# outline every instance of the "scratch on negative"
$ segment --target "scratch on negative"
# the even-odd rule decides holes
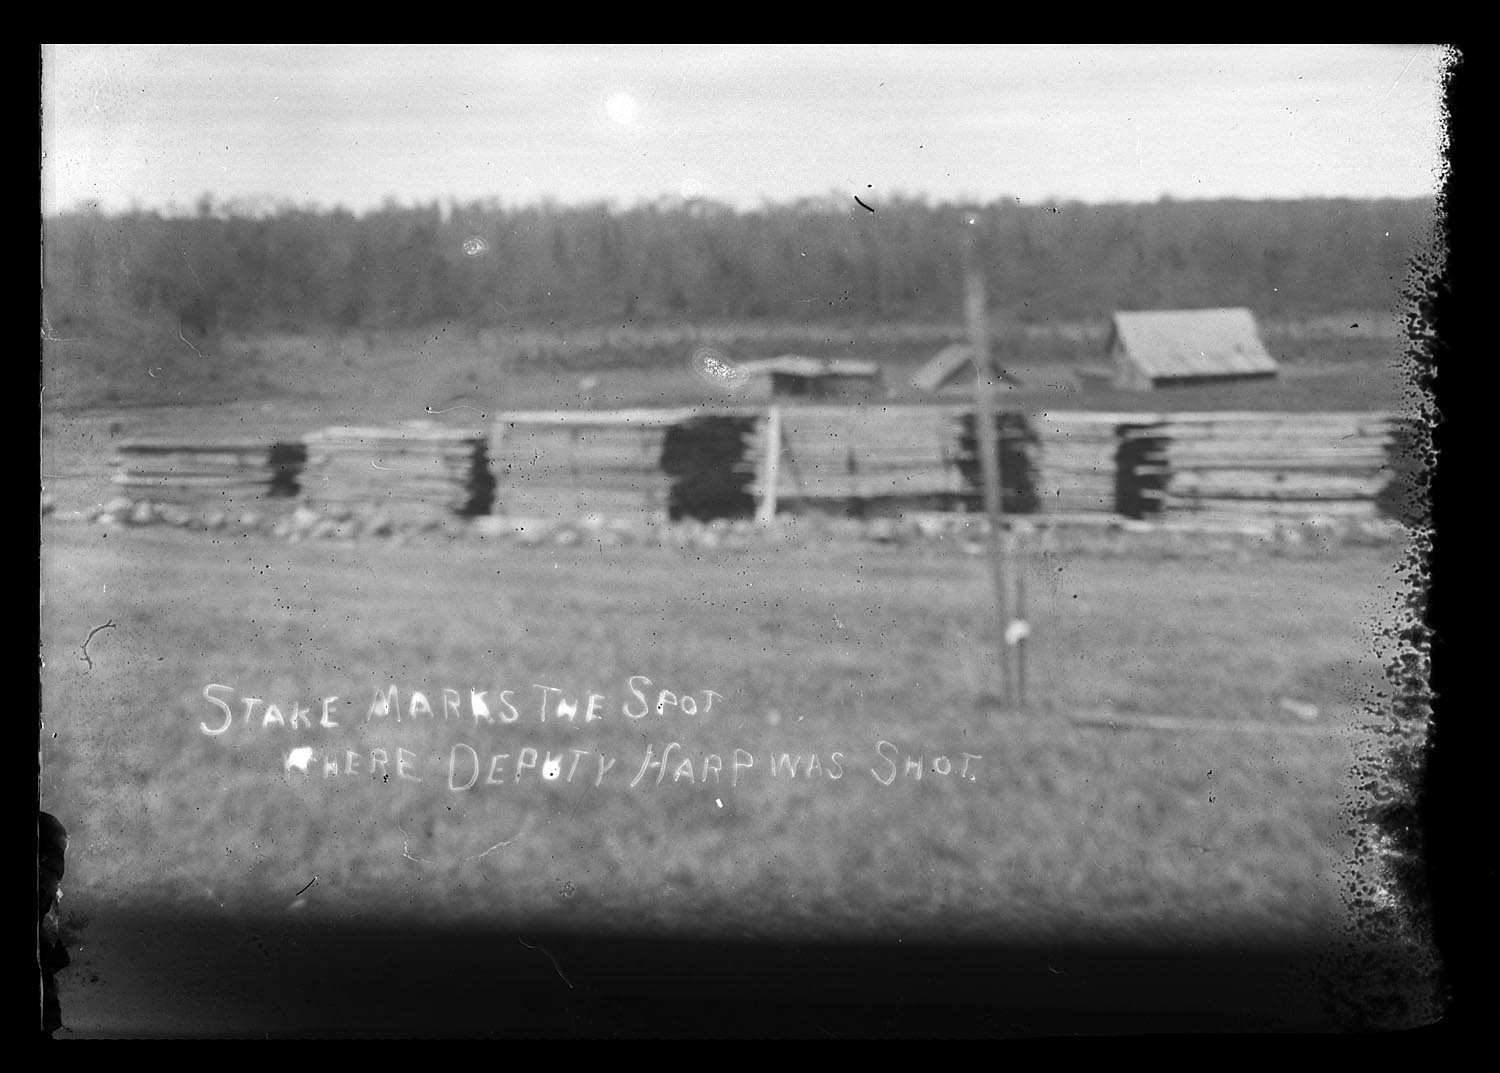
[[[1421,56],[1426,50],[1427,46],[1423,45],[1407,62],[1403,69],[1381,99],[1380,104],[1383,107],[1386,101],[1397,86],[1407,74],[1415,60]]]
[[[409,860],[419,863],[434,863],[413,857],[409,854],[409,839],[404,829],[398,828],[401,832],[403,836],[403,857]]]
[[[497,849],[507,847],[528,832],[532,822],[533,817],[528,817],[520,829],[509,839],[498,842],[479,854],[461,858],[459,863],[465,863],[480,859]],[[433,864],[439,864],[443,862],[412,856],[409,852],[409,839],[403,828],[398,828],[403,836],[403,857],[416,863]]]
[[[298,897],[309,889],[313,885],[317,882],[318,877],[315,874],[311,881],[300,890],[297,893],[294,897]]]
[[[104,624],[96,627],[90,632],[81,646],[82,654],[82,660],[88,663],[88,667],[85,673],[92,670],[93,664],[87,650],[89,644],[95,635],[103,630],[111,628],[117,628],[113,618]]]
[[[205,357],[205,355],[195,346],[188,340],[185,337],[182,333],[181,328],[179,328],[179,338],[192,349],[201,357]]]
[[[478,860],[497,849],[508,846],[528,832],[532,822],[532,817],[528,816],[527,820],[523,824],[520,830],[509,839],[495,844],[479,854],[465,859],[466,860]]]
[[[518,942],[528,949],[540,951],[549,958],[553,965],[555,970],[559,976],[567,985],[571,989],[576,989],[572,983],[564,973],[555,957],[548,951],[545,948],[527,943],[525,940],[518,937]]]
[[[185,251],[180,249],[179,251],[185,263],[192,274],[201,291],[203,289],[203,285],[199,277],[187,256]]]

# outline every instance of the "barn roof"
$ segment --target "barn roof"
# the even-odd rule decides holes
[[[1278,365],[1261,344],[1252,313],[1246,308],[1173,311],[1115,312],[1109,346],[1110,350],[1118,340],[1131,361],[1152,379],[1187,377],[1249,375],[1276,372]]]
[[[923,391],[935,391],[958,380],[967,371],[977,374],[977,370],[971,358],[972,348],[963,344],[953,344],[939,351],[913,375],[910,381],[913,387]],[[997,376],[998,381],[1019,386],[1018,378],[1001,369]]]

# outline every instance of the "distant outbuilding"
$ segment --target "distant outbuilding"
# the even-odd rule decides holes
[[[754,377],[769,377],[772,398],[802,398],[822,400],[843,400],[875,397],[881,390],[881,370],[878,363],[866,361],[819,359],[786,354],[777,358],[744,363],[744,368]]]
[[[970,392],[974,389],[977,367],[972,358],[972,348],[963,344],[953,344],[939,351],[912,376],[910,385],[920,391],[931,392],[958,390]],[[1021,386],[1020,381],[1010,373],[1000,369],[991,383],[997,385]]]
[[[1179,386],[1195,386],[1276,377],[1279,366],[1262,344],[1252,313],[1246,308],[1167,311],[1115,312],[1107,350],[1114,369],[1113,384],[1119,389],[1140,390]]]

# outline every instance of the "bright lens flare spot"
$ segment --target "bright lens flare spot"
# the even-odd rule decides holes
[[[640,111],[640,104],[634,96],[625,92],[616,92],[607,97],[604,105],[606,113],[611,120],[622,126],[631,126],[637,121]]]
[[[744,386],[751,376],[749,371],[720,352],[711,348],[704,347],[695,351],[689,360],[689,366],[697,377],[712,386],[728,392],[733,392]]]
[[[313,757],[312,747],[296,747],[290,751],[285,766],[285,771],[289,772],[295,768],[300,772],[306,774]]]

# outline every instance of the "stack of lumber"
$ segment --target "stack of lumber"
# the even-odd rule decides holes
[[[994,416],[1000,468],[1002,510],[1006,513],[1033,513],[1039,508],[1037,470],[1039,437],[1033,424],[1024,414],[1008,411],[996,411]],[[964,482],[963,506],[970,511],[984,511],[983,480],[977,427],[973,409],[956,413],[957,462]]]
[[[1116,509],[1120,514],[1133,519],[1143,519],[1161,514],[1169,477],[1166,462],[1168,441],[1160,418],[1132,415],[1132,423],[1119,425],[1119,445],[1116,461],[1117,484]]]
[[[663,466],[664,444],[671,428],[693,417],[691,410],[624,410],[600,411],[514,412],[500,415],[494,427],[491,452],[497,480],[496,511],[506,517],[569,520],[592,516],[645,520],[662,519],[667,514],[673,481]]]
[[[955,444],[955,409],[929,406],[800,406],[782,408],[779,417],[780,456],[774,469],[776,502],[794,509],[799,505],[825,504],[860,513],[867,504],[883,501],[946,500],[961,497],[966,488]],[[765,455],[770,422],[759,423],[752,450],[757,458]],[[771,467],[764,468],[753,489],[757,496],[765,493]]]
[[[118,468],[112,482],[126,498],[140,502],[165,503],[196,508],[231,507],[257,501],[273,493],[273,483],[287,466],[284,457],[273,462],[271,446],[266,443],[240,440],[204,441],[163,440],[133,440],[118,444],[115,462]]]
[[[1141,477],[1125,444],[1157,431],[1152,417],[1135,414],[1092,412],[1047,412],[1035,415],[1031,421],[1037,437],[1035,479],[1039,508],[1048,513],[1141,513],[1136,483]]]
[[[1165,513],[1207,518],[1280,517],[1375,517],[1379,512],[1378,498],[1392,479],[1390,456],[1396,422],[1391,415],[1362,413],[1236,413],[1166,414],[1160,427],[1166,441],[1160,462],[1139,467],[1165,477],[1159,496]]]
[[[1388,451],[1391,479],[1377,498],[1377,504],[1382,514],[1397,519],[1410,526],[1423,527],[1431,524],[1431,507],[1428,484],[1428,466],[1432,445],[1430,427],[1418,415],[1405,415],[1392,421],[1392,435]]]
[[[749,517],[756,511],[756,477],[763,460],[765,415],[750,411],[729,410],[687,417],[668,428],[662,444],[661,467],[670,483],[669,514],[672,520],[690,518],[702,520]]]
[[[307,458],[301,481],[301,498],[310,508],[325,513],[381,514],[395,521],[428,520],[450,515],[487,514],[494,495],[494,480],[488,465],[486,440],[480,431],[440,428],[424,422],[412,422],[389,427],[332,427],[306,436]]]
[[[303,441],[293,442],[273,443],[270,448],[269,461],[272,471],[270,490],[268,494],[274,497],[296,497],[301,491],[301,476],[307,460],[307,446]]]

